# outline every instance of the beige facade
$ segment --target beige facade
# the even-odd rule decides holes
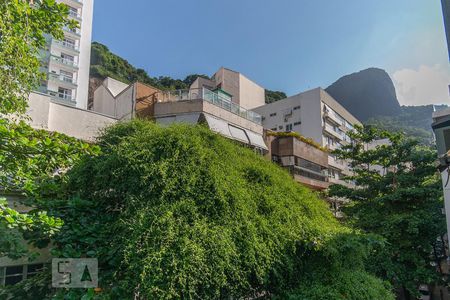
[[[102,129],[118,121],[112,117],[86,110],[77,108],[73,106],[51,101],[51,97],[47,95],[38,93],[31,93],[29,99],[29,106],[26,114],[30,117],[30,125],[35,128],[58,132],[77,138],[90,141],[95,139],[98,136]]]
[[[213,91],[206,87],[213,85],[211,80],[199,78],[194,82],[189,90],[169,91],[164,92],[150,86],[137,82],[128,86],[114,96],[109,87],[111,83],[115,86],[120,86],[117,82],[108,78],[94,93],[93,109],[100,113],[110,115],[118,120],[129,119],[135,117],[151,119],[163,125],[179,122],[193,124],[204,122],[214,131],[226,137],[262,151],[268,151],[263,139],[263,129],[260,116],[254,112],[246,109],[233,102],[219,91]]]
[[[222,67],[213,75],[211,80],[199,78],[191,85],[190,89],[196,89],[204,87],[211,90],[220,89],[232,95],[232,102],[246,109],[252,109],[265,104],[265,89],[246,77],[242,74],[238,72]]]
[[[329,185],[327,173],[328,165],[328,154],[324,151],[314,146],[304,142],[292,136],[280,136],[266,135],[266,142],[270,150],[269,156],[272,161],[287,169],[292,175],[296,181],[306,186],[315,190],[321,190],[326,189]]]
[[[263,126],[267,129],[278,132],[296,132],[305,137],[313,139],[318,144],[331,150],[338,148],[351,141],[345,132],[352,130],[354,125],[361,125],[361,122],[352,115],[324,90],[320,88],[316,88],[254,109],[252,109],[263,117]],[[328,174],[330,183],[349,184],[341,179],[351,172],[348,166],[348,162],[337,159],[334,155],[328,154]]]

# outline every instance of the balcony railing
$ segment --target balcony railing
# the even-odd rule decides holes
[[[79,37],[80,35],[81,37],[81,33],[79,29],[78,28],[74,29],[71,29],[65,26],[64,28],[63,26],[63,30],[70,34],[73,34]]]
[[[75,99],[71,96],[73,95],[69,95],[55,91],[48,90],[47,93],[47,94],[51,96],[52,99],[65,103],[72,105],[75,105],[76,103]]]
[[[181,90],[175,91],[171,91],[163,92],[158,95],[158,101],[161,102],[187,101],[190,100],[203,100],[213,104],[223,109],[231,112],[241,117],[260,125],[262,124],[262,116],[252,111],[246,109],[230,101],[230,99],[218,93],[205,88],[200,89]]]
[[[77,67],[77,63],[72,60],[67,59],[60,57],[52,55],[50,57],[51,60],[61,64],[69,66],[73,68],[75,68]]]
[[[69,11],[69,16],[78,20],[81,20],[81,14],[77,13],[73,11]]]
[[[59,74],[49,73],[49,79],[51,80],[60,82],[73,85],[77,86],[76,85],[76,81],[75,79],[68,76],[66,76]]]
[[[53,44],[54,43],[59,46],[76,51],[77,53],[79,50],[78,46],[74,45],[75,44],[68,43],[64,41],[57,40],[53,40]]]

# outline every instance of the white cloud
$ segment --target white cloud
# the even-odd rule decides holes
[[[437,104],[449,104],[450,100],[449,92],[450,78],[450,67],[447,65],[443,66],[438,64],[433,66],[422,65],[417,70],[405,68],[394,72],[392,76],[396,90],[398,99],[401,105],[414,105]]]

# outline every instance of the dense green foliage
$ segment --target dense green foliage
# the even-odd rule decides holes
[[[213,299],[262,295],[296,296],[299,292],[313,295],[311,288],[319,285],[330,292],[350,296],[346,299],[361,299],[356,295],[365,288],[372,299],[392,299],[392,295],[386,285],[365,271],[364,262],[373,250],[371,243],[380,242],[353,232],[339,225],[328,210],[325,203],[309,190],[295,183],[287,172],[247,149],[221,137],[202,126],[174,126],[163,128],[150,122],[135,121],[114,125],[99,139],[100,155],[87,158],[68,173],[68,181],[59,200],[44,202],[49,210],[65,222],[54,240],[53,253],[59,257],[98,257],[100,266],[100,284],[102,291],[97,297],[105,299]],[[58,295],[78,297],[84,292],[79,290],[57,290]],[[333,283],[333,276],[348,278],[346,286]],[[314,299],[329,299],[316,294]],[[345,275],[350,270],[355,273]]]
[[[57,134],[53,134],[43,131],[35,131],[23,121],[19,121],[26,109],[28,96],[31,90],[37,87],[44,75],[40,73],[39,51],[46,44],[46,34],[59,38],[63,37],[62,26],[76,27],[76,23],[67,19],[68,7],[63,4],[58,4],[53,0],[34,1],[32,6],[29,1],[13,1],[7,0],[0,3],[0,69],[0,145],[0,190],[2,194],[9,194],[31,196],[39,189],[51,188],[55,186],[48,180],[48,185],[40,184],[45,180],[55,177],[54,172],[59,168],[69,167],[75,158],[74,147],[83,152],[84,144]],[[63,225],[59,219],[48,216],[45,212],[32,209],[27,213],[20,213],[10,207],[5,198],[0,198],[0,255],[15,258],[26,256],[33,258],[35,253],[30,253],[27,244],[39,247],[46,245],[51,235]],[[6,118],[5,114],[14,114],[15,121],[12,117]]]
[[[437,282],[439,275],[435,267],[431,267],[433,248],[438,238],[445,233],[445,218],[441,210],[443,206],[441,181],[434,164],[436,157],[436,151],[428,147],[419,145],[417,141],[405,138],[403,134],[394,134],[378,130],[372,127],[366,127],[349,134],[355,142],[335,152],[338,157],[344,159],[352,159],[351,164],[354,169],[354,175],[348,178],[354,180],[358,188],[352,189],[334,184],[329,191],[332,196],[345,197],[353,201],[344,209],[349,223],[366,232],[376,234],[384,238],[387,242],[384,249],[371,257],[373,270],[377,275],[388,280],[395,286],[399,288],[404,288],[411,293],[417,293],[418,284]],[[367,149],[366,144],[381,138],[389,139],[388,143]]]
[[[433,105],[425,105],[421,106],[402,106],[399,114],[392,116],[376,116],[368,119],[366,124],[375,126],[384,130],[392,132],[401,132],[410,137],[418,139],[422,144],[431,144],[433,137],[431,126],[432,120],[432,114],[434,109],[438,110],[446,108],[446,105],[437,105],[433,107]]]
[[[36,195],[53,193],[59,187],[62,174],[84,155],[93,155],[98,151],[98,147],[77,140],[61,134],[34,129],[22,121],[15,123],[0,118],[0,185],[2,194],[24,195],[28,201],[22,203],[33,207],[37,204],[31,201]],[[28,252],[27,243],[40,247],[45,246],[49,241],[49,237],[62,225],[60,220],[48,217],[46,213],[37,209],[33,209],[26,214],[21,214],[9,207],[4,199],[0,199],[0,256],[8,256],[14,258],[35,254]]]
[[[278,91],[274,91],[266,89],[265,92],[265,101],[266,103],[270,103],[283,99],[287,98],[287,96],[284,92]]]
[[[21,113],[25,112],[27,105],[28,93],[34,88],[38,86],[44,75],[39,71],[40,65],[39,54],[39,50],[43,48],[46,42],[45,34],[49,34],[59,38],[63,36],[62,27],[65,25],[73,27],[77,24],[67,19],[68,11],[68,7],[63,4],[58,4],[53,0],[35,0],[33,6],[30,5],[30,1],[22,0],[2,0],[0,3],[0,67],[0,114],[15,113]]]
[[[151,85],[162,90],[170,90],[187,89],[194,82],[197,77],[209,78],[209,76],[197,74],[188,75],[184,80],[176,79],[167,76],[155,77],[150,77],[144,69],[136,68],[124,59],[113,53],[104,45],[97,42],[93,42],[91,48],[91,59],[90,76],[103,79],[103,78],[110,77],[123,82],[128,83],[136,81]]]

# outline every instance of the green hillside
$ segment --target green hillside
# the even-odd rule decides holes
[[[93,42],[91,46],[91,64],[90,68],[91,86],[91,93],[97,86],[92,87],[92,85],[98,85],[99,83],[98,79],[103,79],[107,77],[110,77],[126,83],[137,81],[148,84],[163,90],[169,90],[188,89],[190,85],[194,82],[197,77],[209,78],[209,76],[202,74],[191,74],[182,79],[175,79],[168,76],[152,77],[143,69],[135,67],[123,58],[111,52],[107,46],[97,42]],[[286,94],[282,92],[276,91],[266,90],[266,103],[270,103],[274,101],[286,98]]]

